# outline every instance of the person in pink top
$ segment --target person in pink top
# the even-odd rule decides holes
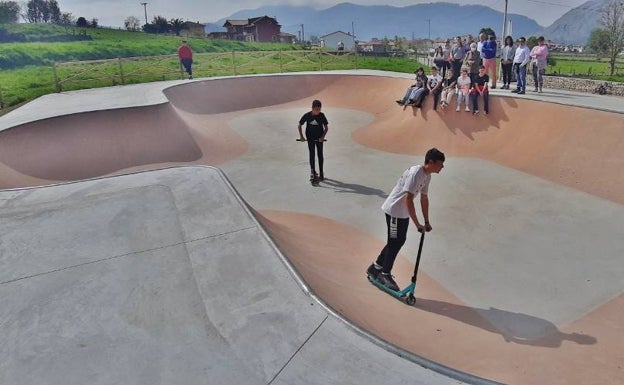
[[[469,112],[470,110],[468,106],[469,104],[469,92],[471,87],[471,83],[472,83],[471,79],[468,75],[468,69],[464,67],[461,70],[461,76],[458,77],[456,82],[457,84],[457,88],[458,92],[457,97],[457,104],[456,111],[460,111],[460,107],[463,100],[464,101],[465,107],[465,111]]]
[[[548,47],[545,43],[545,39],[542,35],[538,39],[538,44],[531,50],[530,55],[531,61],[531,65],[535,88],[534,92],[542,92],[543,84],[543,75],[545,74],[547,65],[547,57],[549,52]]]
[[[193,79],[192,73],[193,53],[188,45],[187,41],[183,41],[181,45],[178,50],[178,55],[181,63],[184,67],[189,76],[189,79]]]

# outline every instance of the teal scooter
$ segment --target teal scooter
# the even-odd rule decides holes
[[[422,231],[420,240],[418,252],[413,275],[411,279],[411,283],[404,289],[400,291],[395,291],[388,288],[379,282],[378,280],[374,279],[369,275],[367,275],[368,280],[382,290],[395,297],[401,300],[404,299],[405,303],[411,306],[415,304],[416,300],[414,295],[416,284],[417,276],[424,240],[425,235],[425,231]]]

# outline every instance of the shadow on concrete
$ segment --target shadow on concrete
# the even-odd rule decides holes
[[[582,345],[596,345],[597,339],[592,336],[580,333],[566,333],[561,331],[550,321],[530,315],[493,308],[486,309],[476,308],[441,301],[417,298],[416,307],[422,310],[444,316],[485,330],[494,333],[500,334],[506,341],[522,345],[527,345],[551,348],[559,348],[563,341],[570,341]]]
[[[347,183],[332,179],[326,178],[320,185],[321,187],[332,188],[335,192],[342,193],[350,193],[364,195],[374,195],[378,196],[382,198],[386,198],[387,194],[382,190],[369,187],[358,184],[351,183]]]

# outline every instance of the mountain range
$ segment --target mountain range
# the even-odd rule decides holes
[[[369,40],[373,38],[392,38],[396,36],[411,38],[443,38],[470,33],[476,34],[482,27],[489,27],[498,33],[502,31],[503,13],[485,6],[477,5],[463,5],[441,2],[399,7],[383,5],[377,6],[366,6],[349,3],[343,3],[321,10],[306,6],[266,6],[238,11],[226,18],[207,24],[206,32],[223,31],[223,25],[227,19],[245,19],[265,15],[275,17],[282,26],[282,31],[299,36],[303,24],[306,40],[313,36],[321,36],[337,31],[354,33],[358,40]],[[523,15],[509,14],[507,18],[512,21],[514,38],[520,36],[543,35],[552,41],[569,44],[585,44],[592,29],[597,28],[602,6],[609,0],[591,0],[569,11],[551,25],[546,27],[539,25],[535,20]]]

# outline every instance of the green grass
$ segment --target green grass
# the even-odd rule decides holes
[[[556,54],[552,57],[556,60],[556,66],[548,66],[548,74],[554,74],[568,76],[582,77],[599,80],[620,82],[624,82],[624,59],[619,59],[616,63],[616,72],[614,76],[610,76],[610,66],[608,60],[604,58],[598,60],[595,56],[581,55],[564,55]]]

